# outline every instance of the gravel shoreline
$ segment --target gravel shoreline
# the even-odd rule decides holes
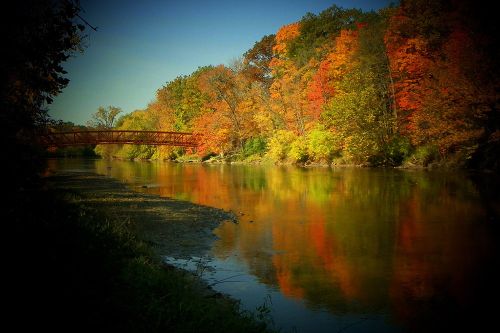
[[[100,210],[124,223],[130,223],[140,239],[149,244],[160,257],[168,256],[174,258],[185,259],[206,256],[213,242],[217,238],[212,231],[220,224],[224,222],[237,222],[236,216],[232,213],[217,208],[200,205],[185,201],[162,197],[154,195],[135,192],[123,183],[115,179],[93,173],[73,172],[57,172],[47,178],[51,187],[77,193],[81,204],[94,209]]]

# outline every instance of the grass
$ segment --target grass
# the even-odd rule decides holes
[[[115,220],[101,211],[83,205],[79,201],[78,194],[47,189],[43,190],[22,190],[9,196],[5,201],[4,235],[8,235],[8,261],[4,263],[9,294],[4,298],[8,305],[8,316],[15,332],[34,327],[38,330],[47,329],[51,331],[126,332],[267,332],[266,323],[253,315],[240,310],[237,302],[231,301],[211,291],[191,274],[162,264],[154,258],[152,251],[131,232],[130,220]]]

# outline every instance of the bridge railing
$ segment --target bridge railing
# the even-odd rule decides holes
[[[184,132],[147,131],[131,130],[94,130],[92,131],[82,131],[60,132],[45,133],[40,136],[40,140],[43,145],[59,147],[81,145],[114,144],[156,145],[162,145],[186,147],[197,147],[200,143],[202,135]]]

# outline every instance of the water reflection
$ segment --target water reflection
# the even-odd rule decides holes
[[[440,331],[467,325],[476,328],[490,321],[494,309],[485,305],[486,295],[497,295],[495,266],[498,262],[496,243],[500,205],[492,176],[488,181],[489,191],[485,192],[482,185],[472,177],[456,173],[435,173],[421,171],[347,169],[302,169],[287,167],[272,167],[155,163],[113,162],[112,169],[103,161],[97,161],[94,166],[97,171],[123,180],[140,190],[234,211],[240,218],[240,224],[223,224],[215,231],[220,238],[213,248],[214,255],[221,259],[235,257],[262,283],[279,289],[285,297],[304,301],[310,309],[326,310],[336,315],[390,314],[390,321],[385,328],[403,326],[406,330],[419,332]],[[483,181],[485,175],[475,177]]]

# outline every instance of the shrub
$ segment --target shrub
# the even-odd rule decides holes
[[[330,162],[335,154],[339,151],[337,142],[332,132],[327,130],[319,129],[314,129],[307,135],[308,141],[308,151],[311,158],[316,161],[326,161]]]
[[[302,137],[298,137],[291,143],[290,148],[288,155],[289,158],[295,162],[299,162],[299,163],[308,161],[309,156],[307,146],[307,141],[305,137],[301,136]]]
[[[258,137],[254,137],[256,138],[251,138],[246,141],[244,146],[243,149],[243,153],[244,157],[247,157],[253,155],[257,155],[262,156],[265,152],[267,148],[267,143],[265,139],[266,138]]]
[[[411,153],[413,148],[408,138],[400,136],[394,136],[390,142],[382,146],[379,153],[373,156],[369,160],[370,164],[378,166],[382,165],[391,166],[397,166],[401,165],[404,159],[408,157]]]
[[[437,147],[432,145],[422,146],[418,147],[415,151],[405,162],[405,164],[410,165],[415,165],[425,167],[431,163],[439,159],[439,151]]]
[[[288,157],[292,142],[296,139],[296,135],[292,131],[282,130],[277,130],[274,134],[270,139],[268,145],[268,154],[271,159],[275,161],[282,161]]]

